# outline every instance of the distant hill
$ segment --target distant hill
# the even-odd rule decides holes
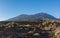
[[[38,14],[31,15],[27,15],[25,14],[19,15],[13,18],[8,19],[7,21],[23,21],[34,22],[40,22],[40,21],[49,19],[49,20],[53,19],[51,20],[59,20],[53,16],[46,13],[36,13]]]

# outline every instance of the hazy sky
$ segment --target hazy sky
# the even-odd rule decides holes
[[[25,14],[34,14],[42,12],[44,12],[54,16],[58,18],[60,18],[60,0],[0,0],[0,20],[4,20],[14,17],[18,15]]]

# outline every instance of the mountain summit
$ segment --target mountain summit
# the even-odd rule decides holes
[[[53,16],[46,13],[36,13],[38,14],[30,15],[23,14],[15,17],[7,20],[8,21],[23,21],[34,22],[38,22],[45,19],[51,19],[56,20],[58,19]]]

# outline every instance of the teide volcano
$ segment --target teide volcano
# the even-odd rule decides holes
[[[51,19],[56,20],[58,19],[53,16],[46,13],[37,13],[39,14],[29,15],[23,14],[15,17],[7,20],[8,21],[23,21],[34,22],[40,22],[40,21],[45,19],[48,20],[46,19],[53,20]]]

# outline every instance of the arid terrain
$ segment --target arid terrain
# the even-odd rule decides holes
[[[0,38],[60,38],[60,21],[56,21],[52,20],[51,21],[37,22],[16,22],[12,21],[8,22],[0,22]]]

